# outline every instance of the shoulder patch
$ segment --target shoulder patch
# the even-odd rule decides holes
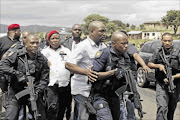
[[[12,45],[11,48],[14,48],[16,45],[16,43]]]
[[[102,54],[103,52],[102,51],[98,51],[95,56],[95,58],[99,58]]]
[[[7,55],[10,56],[15,52],[12,51]]]

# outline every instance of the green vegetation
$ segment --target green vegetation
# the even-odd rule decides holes
[[[84,29],[83,28],[83,33],[84,35],[88,35],[88,27],[90,23],[90,22],[95,21],[100,21],[104,23],[106,27],[107,33],[107,37],[110,38],[113,32],[118,31],[122,31],[122,30],[126,31],[127,29],[126,24],[119,20],[115,20],[109,21],[109,18],[107,18],[98,14],[90,14],[92,15],[88,15],[83,21],[86,23],[82,24],[82,25]]]
[[[180,11],[176,10],[169,10],[171,11],[167,11],[167,15],[162,18],[162,23],[167,27],[165,28],[160,29],[150,28],[145,28],[144,24],[142,24],[138,27],[134,25],[130,25],[129,23],[123,23],[122,21],[118,20],[111,20],[110,22],[109,18],[102,16],[98,14],[93,14],[89,15],[83,19],[84,23],[83,25],[82,23],[83,29],[82,39],[88,35],[88,27],[90,23],[90,22],[95,21],[101,21],[105,24],[107,32],[106,33],[107,39],[106,37],[106,42],[107,44],[110,40],[112,33],[116,31],[124,31],[128,32],[132,30],[133,31],[142,31],[147,32],[145,31],[160,32],[164,32],[162,33],[168,32],[175,35],[173,35],[174,39],[180,39],[180,34],[176,34],[179,33],[180,33],[180,29],[177,28],[180,27]],[[129,40],[129,42],[136,45],[136,47],[139,47],[139,45],[147,41],[151,41],[150,40],[136,39],[131,39],[133,40]],[[40,39],[44,38],[45,34],[46,33],[36,33],[39,39]]]
[[[45,37],[45,34],[47,33],[36,33],[36,34],[39,39],[40,40]]]
[[[174,31],[175,36],[176,35],[178,28],[180,25],[180,10],[170,10],[169,12],[168,10],[166,16],[162,17],[162,21],[161,19],[162,23],[166,26],[167,30],[169,26],[172,26]]]

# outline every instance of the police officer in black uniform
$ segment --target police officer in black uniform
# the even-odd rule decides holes
[[[5,36],[1,38],[0,39],[0,59],[6,51],[15,43],[18,41],[19,41],[20,36],[21,34],[20,30],[20,26],[17,24],[12,24],[8,26],[8,31],[7,36]]]
[[[8,31],[7,36],[1,37],[0,40],[0,59],[1,59],[3,55],[14,43],[18,42],[21,34],[20,29],[20,28],[19,24],[12,24],[8,26]],[[8,77],[1,74],[0,75],[0,90],[1,88],[0,92],[4,93],[1,95],[5,96],[5,91],[7,91],[7,85],[8,83],[6,79],[8,79]],[[2,97],[0,94],[0,115],[1,113],[2,105],[2,101],[1,97]]]
[[[8,31],[7,36],[1,37],[0,40],[0,59],[1,59],[5,52],[14,44],[18,42],[19,42],[20,34],[21,36],[20,28],[19,24],[12,24],[8,26]],[[7,83],[5,82],[6,80],[4,79],[6,79],[4,75],[0,75],[0,88],[2,89],[2,93],[3,92],[7,90]]]
[[[20,106],[25,104],[26,105],[30,106],[29,96],[28,95],[23,97],[18,100],[15,96],[17,93],[25,89],[25,87],[29,85],[28,84],[25,74],[26,74],[26,71],[25,66],[23,60],[25,61],[26,55],[30,71],[31,76],[35,78],[34,84],[35,86],[35,91],[38,97],[37,98],[37,103],[38,111],[41,115],[38,120],[46,120],[44,108],[41,95],[44,89],[47,85],[49,81],[49,69],[47,59],[42,55],[38,49],[39,45],[39,41],[37,37],[34,35],[28,35],[26,39],[25,47],[22,48],[9,53],[4,59],[0,61],[0,71],[4,74],[12,75],[11,76],[12,80],[10,81],[10,85],[8,89],[8,94],[6,100],[7,101],[6,108],[6,114],[5,119],[8,120],[17,120],[18,118]]]
[[[130,44],[129,42],[127,50],[127,54],[129,55],[130,59],[130,63],[131,69],[135,79],[136,82],[137,80],[137,66],[135,61],[136,61],[141,65],[143,69],[146,73],[151,71],[151,69],[146,65],[144,61],[140,56],[138,53],[138,51],[134,44]],[[136,120],[135,114],[134,112],[135,108],[134,107],[134,103],[129,99],[129,95],[125,95],[124,97],[126,102],[126,108],[125,108],[124,101],[122,98],[120,102],[122,103],[120,103],[121,109],[121,119]],[[120,31],[126,34],[126,35],[128,34],[124,31]],[[126,112],[126,111],[127,108],[127,113]],[[125,115],[127,114],[127,116]]]
[[[93,67],[92,70],[97,72],[98,73],[94,76],[89,76],[89,79],[92,83],[92,89],[91,93],[93,100],[93,105],[97,112],[97,120],[103,119],[104,120],[119,120],[120,118],[120,107],[119,98],[115,93],[115,91],[125,83],[125,79],[123,77],[124,70],[119,68],[120,67],[124,66],[124,67],[129,65],[130,61],[130,59],[127,53],[126,52],[128,45],[128,39],[127,35],[122,32],[114,32],[111,38],[112,46],[113,47],[106,48],[97,52],[96,57],[93,63]]]
[[[156,119],[159,120],[173,120],[174,113],[177,105],[179,94],[180,96],[180,50],[173,45],[173,39],[172,35],[168,33],[164,33],[162,36],[161,40],[162,44],[162,47],[155,51],[153,55],[150,59],[148,65],[148,66],[152,68],[156,68],[155,76],[157,80],[156,85],[156,96],[157,108],[157,112]],[[172,74],[172,79],[176,87],[174,91],[174,93],[169,91],[168,90],[168,80],[166,75],[167,73],[167,69],[165,68],[164,57],[170,65]],[[163,58],[163,54],[164,52],[164,56]]]

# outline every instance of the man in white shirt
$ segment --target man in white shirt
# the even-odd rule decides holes
[[[62,45],[68,48],[72,51],[76,48],[79,43],[82,42],[81,36],[82,32],[82,28],[80,24],[74,24],[72,27],[71,33],[72,31],[72,37],[68,37],[70,38],[65,39],[65,41],[61,42],[61,46]],[[72,100],[72,96],[70,93],[67,103],[68,104],[66,110],[66,119],[68,120],[70,119],[71,111],[72,105],[71,107]],[[72,73],[71,76],[73,75]]]
[[[72,28],[72,37],[67,38],[66,40],[61,43],[62,45],[68,48],[72,51],[75,49],[79,42],[80,43],[82,41],[81,36],[82,32],[82,28],[81,25],[77,24],[74,24]]]
[[[51,31],[48,35],[48,41],[50,45],[50,46],[42,50],[42,53],[48,60],[50,68],[50,79],[47,90],[47,102],[48,106],[47,111],[47,120],[63,120],[64,115],[67,103],[68,95],[68,91],[70,95],[70,88],[68,85],[70,81],[70,71],[65,68],[65,65],[68,54],[69,56],[70,51],[69,49],[61,45],[60,44],[60,35],[58,31],[54,30],[55,31]]]
[[[106,47],[106,46],[103,42],[105,39],[105,34],[106,30],[105,26],[102,22],[98,21],[94,21],[90,23],[88,28],[89,32],[89,37],[83,41],[79,43],[75,50],[70,54],[66,63],[66,68],[70,70],[70,71],[74,73],[73,77],[71,79],[71,94],[73,95],[75,102],[74,116],[74,120],[88,120],[89,114],[85,105],[85,101],[86,101],[90,93],[91,88],[91,84],[89,83],[88,85],[88,76],[91,74],[93,76],[89,69],[92,65],[95,57],[96,52]]]

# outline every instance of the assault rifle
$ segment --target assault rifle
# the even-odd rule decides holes
[[[26,77],[28,81],[28,87],[26,87],[26,89],[19,92],[15,95],[17,99],[19,99],[24,96],[28,94],[30,95],[31,109],[33,111],[34,115],[34,119],[37,120],[38,120],[38,117],[42,115],[38,114],[36,99],[37,99],[37,94],[35,92],[34,86],[34,82],[35,78],[30,75],[30,73],[28,63],[27,57],[25,54],[25,61],[21,58],[19,57],[21,60],[22,61],[24,62],[26,71]]]
[[[128,87],[130,88],[130,92],[127,93],[127,94],[132,96],[131,101],[135,102],[134,103],[135,108],[138,110],[138,115],[140,116],[140,120],[143,118],[143,114],[144,114],[146,113],[142,111],[142,107],[140,97],[140,95],[137,90],[135,81],[134,77],[132,73],[132,69],[131,71],[130,68],[123,68],[125,72],[124,75],[126,81],[126,85],[123,86],[119,88],[114,92],[119,96],[123,94],[127,88]]]
[[[174,81],[172,78],[172,70],[169,62],[167,61],[163,47],[162,48],[162,54],[160,54],[160,56],[162,59],[165,65],[166,72],[166,76],[168,80],[168,92],[173,93],[174,93],[174,91],[176,87],[177,86],[175,86],[173,81]]]

